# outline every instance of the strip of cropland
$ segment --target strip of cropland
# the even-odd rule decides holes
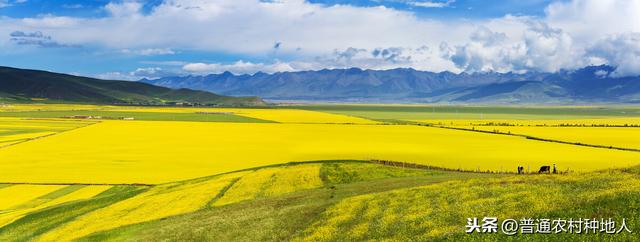
[[[174,108],[170,107],[158,108],[139,107],[137,108],[128,108],[118,109],[117,111],[140,112],[165,113],[184,113],[207,114],[229,114],[262,120],[268,120],[280,123],[284,123],[331,124],[379,124],[380,122],[370,120],[341,114],[335,114],[297,109],[271,108],[203,108],[199,107],[187,108]]]
[[[63,120],[41,120],[33,119],[11,118],[0,118],[0,148],[2,148],[18,144],[20,143],[45,137],[62,132],[93,124],[96,122],[85,121]]]
[[[369,160],[373,159],[399,161],[453,169],[474,171],[515,172],[518,165],[535,169],[543,165],[556,164],[561,171],[583,171],[632,166],[640,163],[640,152],[619,151],[537,141],[516,137],[410,125],[365,125],[201,122],[134,121],[103,121],[91,126],[6,148],[0,150],[0,182],[101,183],[107,184],[132,183],[153,184],[181,180],[254,167],[296,161],[339,159]]]
[[[100,120],[123,119],[154,121],[181,121],[204,122],[273,122],[270,121],[247,117],[230,114],[214,113],[207,114],[195,113],[181,113],[159,112],[131,112],[109,111],[79,110],[66,110],[64,111],[31,111],[9,112],[0,112],[0,117],[42,118],[55,119],[65,118],[68,119],[95,119]]]
[[[610,107],[588,106],[551,106],[547,107],[517,106],[469,106],[447,105],[388,105],[342,104],[330,105],[326,105],[294,105],[295,108],[349,115],[377,120],[427,120],[432,119],[453,120],[477,120],[481,119],[488,120],[537,120],[541,119],[552,120],[583,119],[622,117],[640,117],[640,108],[633,106],[614,106]]]
[[[503,234],[466,234],[465,227],[467,218],[488,215],[503,219],[530,216],[534,218],[585,218],[611,217],[620,222],[624,217],[631,232],[640,229],[638,210],[628,208],[640,207],[640,189],[639,168],[556,175],[519,175],[457,172],[394,167],[355,161],[317,161],[256,168],[201,178],[158,185],[150,188],[117,186],[90,198],[70,201],[36,210],[0,228],[0,241],[71,241],[120,241],[125,240],[148,241],[337,241],[380,240],[516,240],[549,241],[592,240],[636,240],[636,234],[625,232],[616,235],[591,233],[583,234],[569,233],[507,236]],[[72,189],[65,187],[40,197],[64,197],[84,189],[69,193]],[[291,176],[298,173],[306,175]]]

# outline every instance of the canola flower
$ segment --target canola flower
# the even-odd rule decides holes
[[[61,188],[66,187],[62,185],[11,185],[13,186],[5,187],[0,189],[0,212],[7,212],[11,210],[15,207],[35,199],[39,197],[47,194]]]
[[[571,119],[537,119],[528,117],[524,117],[520,119],[513,115],[509,116],[506,116],[502,119],[435,119],[411,120],[412,121],[437,125],[452,126],[531,126],[588,126],[609,126],[640,125],[640,118],[633,117],[617,118],[595,118],[587,119],[583,118]]]
[[[477,179],[462,181],[453,181],[413,188],[407,188],[352,197],[343,200],[325,211],[319,220],[313,224],[299,237],[293,241],[326,241],[345,240],[350,241],[373,240],[399,241],[416,240],[420,241],[437,240],[450,235],[464,233],[464,227],[459,224],[467,218],[481,215],[494,216],[500,218],[521,218],[574,206],[576,201],[587,202],[636,191],[640,188],[640,179],[635,175],[618,171],[558,176],[512,176],[503,178]]]
[[[323,184],[319,173],[321,164],[307,164],[305,165],[300,165],[289,168],[290,167],[282,167],[272,178],[270,183],[264,184],[263,189],[262,196],[275,196],[301,190],[309,189],[323,186]]]
[[[2,132],[0,135],[5,133],[24,132],[52,131],[63,131],[85,126],[88,124],[96,123],[95,122],[82,120],[82,121],[75,120],[43,119],[29,119],[9,117],[0,117],[0,129]]]
[[[273,121],[281,123],[302,123],[319,124],[323,123],[342,124],[377,124],[379,122],[362,118],[346,115],[296,109],[277,109],[241,108],[132,108],[120,109],[117,111],[150,112],[188,113],[231,113],[235,115],[243,116],[247,117]]]
[[[640,128],[606,127],[556,127],[502,126],[461,126],[467,129],[483,130],[485,131],[505,133],[525,135],[540,138],[576,143],[605,146],[609,146],[625,148],[640,149]]]
[[[529,167],[533,171],[540,166],[556,164],[560,171],[586,171],[629,166],[640,164],[640,153],[544,142],[509,136],[408,125],[277,124],[245,123],[166,122],[162,121],[104,121],[90,126],[5,148],[0,149],[0,177],[7,182],[68,182],[91,183],[161,183],[182,180],[250,168],[295,161],[351,159],[356,160],[376,159],[408,162],[447,168],[468,170],[515,171],[517,166]]]
[[[275,196],[300,190],[315,188],[324,185],[319,176],[320,164],[304,164],[306,165],[289,166],[259,169],[244,176],[238,181],[219,199],[212,205],[216,206],[220,206],[261,197],[268,197]]]
[[[289,109],[247,109],[243,110],[239,110],[238,115],[274,121],[282,123],[327,123],[350,124],[377,124],[378,122],[362,118],[344,115],[312,111],[305,110]]]
[[[61,120],[34,120],[15,118],[4,118],[0,118],[0,148],[37,138],[45,137],[60,132],[82,127],[92,123],[89,122],[80,122]]]
[[[0,136],[0,143],[5,144],[20,142],[26,140],[32,139],[49,135],[54,134],[56,133],[54,132],[35,132],[33,133],[29,133],[12,135]]]
[[[354,220],[358,219],[357,213],[362,210],[363,203],[365,202],[368,197],[362,196],[355,196],[357,197],[350,198],[348,202],[341,202],[335,205],[329,210],[323,213],[323,219],[321,223],[313,223],[314,230],[307,230],[305,240],[310,241],[323,241],[329,240],[337,236],[341,231],[339,229],[340,226]],[[352,233],[359,233],[357,231]]]
[[[269,169],[263,169],[256,171],[250,173],[244,176],[234,184],[229,190],[225,192],[224,196],[217,200],[213,205],[216,206],[220,206],[256,198],[262,190],[262,186],[266,183],[270,181],[272,177],[280,168],[273,168]]]
[[[89,186],[85,186],[68,194],[59,197],[47,198],[40,197],[39,199],[33,200],[18,205],[17,208],[5,213],[0,213],[0,227],[13,222],[23,217],[31,212],[73,201],[88,199],[93,197],[111,188],[111,186],[99,185],[93,185]],[[38,185],[42,187],[47,185]]]
[[[208,203],[213,198],[234,179],[245,174],[245,172],[238,172],[216,177],[211,179],[190,181],[174,184],[167,184],[154,187],[143,193],[133,197],[116,203],[106,207],[84,215],[49,232],[38,238],[38,241],[68,241],[85,236],[98,231],[107,230],[131,224],[139,223],[176,215],[195,211],[205,207]]]
[[[41,207],[47,207],[64,203],[72,201],[87,199],[91,198],[113,187],[109,185],[87,185],[82,188],[71,193],[60,197],[43,204]]]

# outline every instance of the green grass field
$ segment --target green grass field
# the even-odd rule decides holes
[[[512,107],[482,106],[457,106],[435,105],[431,106],[425,105],[353,105],[342,104],[338,105],[305,105],[295,106],[296,108],[340,114],[350,115],[379,120],[393,119],[408,120],[433,119],[578,119],[612,117],[629,117],[640,116],[640,108],[632,106],[610,107],[525,107],[514,106]]]

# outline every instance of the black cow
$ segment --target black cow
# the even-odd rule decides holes
[[[551,171],[550,166],[541,166],[539,172],[538,170],[539,175],[541,173],[550,173]]]

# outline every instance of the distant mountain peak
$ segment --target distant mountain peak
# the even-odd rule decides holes
[[[460,102],[511,103],[537,102],[546,103],[588,103],[592,102],[619,103],[636,102],[640,101],[640,77],[615,78],[611,75],[616,68],[605,65],[586,67],[571,71],[561,71],[554,73],[532,72],[519,74],[511,72],[505,73],[494,72],[456,73],[445,71],[437,73],[406,68],[383,70],[365,70],[358,68],[336,69],[324,69],[316,71],[282,72],[269,74],[259,72],[252,75],[235,75],[226,73],[204,76],[198,78],[168,77],[152,80],[140,80],[144,82],[175,88],[182,87],[210,91],[227,95],[243,95],[260,96],[274,100],[339,101],[370,102]]]

